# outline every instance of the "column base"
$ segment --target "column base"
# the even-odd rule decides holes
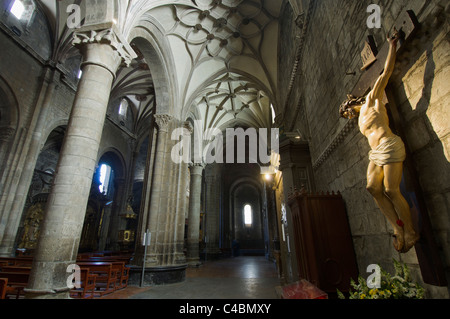
[[[178,283],[185,281],[187,264],[182,265],[150,267],[146,267],[144,271],[144,275],[143,286],[157,286]],[[134,286],[140,286],[142,278],[142,267],[131,266],[129,272],[129,285]]]
[[[3,246],[1,247],[0,248],[0,257],[14,257],[15,255],[15,253],[13,251],[12,245],[9,245],[9,243],[5,243],[5,241],[2,242]]]
[[[187,262],[188,267],[193,268],[199,267],[202,263],[199,258],[189,259],[188,257]]]
[[[38,290],[28,289],[24,288],[25,295],[25,299],[71,299],[70,294],[70,290],[66,288],[62,289],[58,291],[52,290]]]

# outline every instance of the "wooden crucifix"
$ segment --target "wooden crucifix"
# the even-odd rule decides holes
[[[387,84],[390,74],[386,76],[387,68],[392,68],[389,72],[392,73],[393,68],[387,61],[391,60],[393,50],[400,51],[414,35],[419,25],[413,11],[405,11],[399,17],[394,26],[398,33],[399,41],[390,39],[378,52],[373,41],[367,42],[362,54],[364,72],[352,91],[348,101],[341,106],[341,116],[348,118],[354,118],[359,113],[359,125],[361,131],[373,129],[374,125],[380,127],[375,118],[371,116],[368,104],[384,103],[392,121],[389,130],[395,131],[397,135],[393,134],[384,135],[380,138],[371,140],[372,136],[376,136],[376,131],[364,132],[372,148],[368,173],[368,187],[379,207],[394,227],[394,245],[399,252],[407,252],[414,244],[424,282],[430,284],[438,286],[447,286],[444,270],[434,238],[428,214],[411,156],[406,145],[397,139],[398,135],[405,140],[402,128],[402,122],[392,94]],[[395,189],[389,189],[389,183],[395,183],[386,178],[389,168],[391,176],[399,182],[394,188],[401,188],[400,197],[409,204],[408,215],[400,211],[401,207],[400,200],[396,201],[397,194]],[[386,149],[389,149],[389,155],[391,162],[384,162],[387,156]],[[405,184],[405,175],[410,183],[409,188]],[[380,96],[380,92],[383,97],[375,101],[374,95]],[[379,86],[383,91],[375,93]],[[407,227],[416,229],[408,232]],[[396,168],[400,170],[396,173],[392,173]],[[383,151],[378,152],[381,146]],[[371,166],[374,173],[371,175]],[[405,160],[404,170],[402,164]]]

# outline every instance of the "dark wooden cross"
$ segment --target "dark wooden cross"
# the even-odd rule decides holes
[[[423,279],[425,283],[438,286],[447,286],[447,282],[444,269],[433,234],[427,210],[412,158],[408,149],[407,143],[405,143],[407,151],[407,159],[405,162],[405,175],[409,177],[408,180],[411,183],[412,193],[402,189],[403,193],[408,192],[407,200],[412,203],[411,211],[416,230],[420,233],[421,238],[415,247]],[[384,69],[389,50],[389,44],[386,42],[378,52],[373,42],[370,37],[363,52],[363,74],[354,88],[351,94],[357,97],[364,96],[369,92]],[[400,34],[400,40],[396,51],[399,53],[413,36],[419,27],[419,24],[413,11],[404,11],[399,17],[394,25]],[[403,121],[400,116],[398,109],[394,102],[394,97],[392,92],[388,87],[385,92],[384,103],[386,103],[388,111],[392,120],[393,130],[405,140],[405,135],[403,132]],[[368,50],[373,50],[373,55]]]

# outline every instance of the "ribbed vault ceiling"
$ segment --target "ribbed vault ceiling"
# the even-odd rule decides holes
[[[272,124],[272,113],[271,104],[276,105],[278,17],[282,0],[138,0],[126,0],[114,1],[110,0],[108,6],[115,2],[118,7],[117,25],[125,38],[144,21],[152,23],[165,37],[164,41],[169,42],[172,65],[170,71],[174,72],[177,86],[174,90],[180,105],[177,106],[177,117],[183,120],[189,117],[202,121],[204,128],[234,126],[238,125],[270,128]],[[154,92],[151,72],[143,56],[139,56],[139,48],[136,48],[139,58],[128,67],[120,70],[113,88],[112,97],[117,98],[134,95],[133,101],[140,100],[147,95],[146,103],[136,103],[133,110],[137,121],[140,114],[150,114],[149,110],[154,106],[152,96]],[[75,53],[70,44],[72,30],[66,27],[67,6],[75,1],[44,0],[39,2],[47,15],[54,33],[54,59],[60,62]],[[82,8],[90,1],[78,1]],[[148,110],[138,109],[144,107]]]

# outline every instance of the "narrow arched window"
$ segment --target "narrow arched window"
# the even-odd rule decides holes
[[[35,5],[33,1],[29,0],[14,0],[11,7],[10,8],[10,13],[14,15],[15,18],[24,22],[27,23],[31,20],[35,11]]]
[[[276,114],[273,104],[270,105],[271,107],[272,123],[275,123]]]
[[[129,104],[127,99],[123,98],[120,104],[118,112],[119,116],[123,119],[126,119],[128,108]]]
[[[110,166],[106,164],[102,164],[100,168],[100,175],[99,180],[100,184],[99,187],[100,192],[106,195],[108,194],[108,190],[111,177],[111,172],[112,170]]]
[[[244,206],[244,223],[246,227],[251,227],[253,223],[252,209],[251,205],[248,204]]]
[[[25,11],[25,7],[21,0],[15,0],[13,4],[10,11],[16,18],[20,20],[22,17]]]

